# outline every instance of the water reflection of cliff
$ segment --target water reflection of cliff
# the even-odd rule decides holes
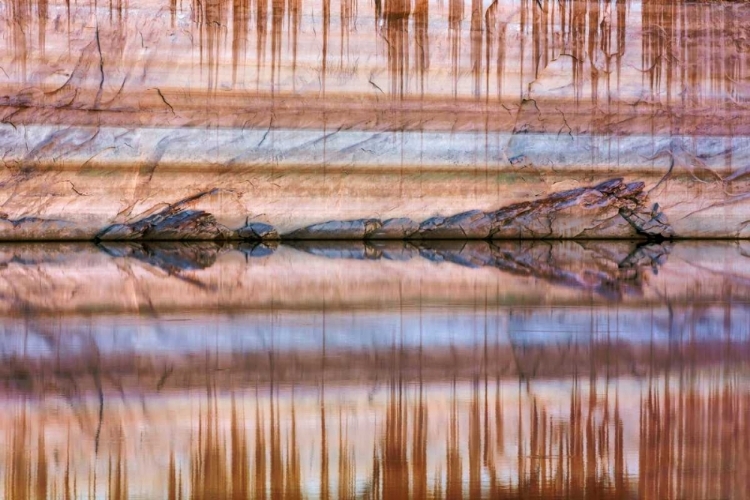
[[[746,418],[750,396],[740,376],[688,372],[674,373],[637,382],[593,375],[554,382],[504,383],[494,378],[491,365],[472,381],[438,386],[406,384],[394,377],[369,404],[337,392],[339,400],[326,398],[321,387],[310,405],[310,395],[300,395],[289,387],[229,396],[211,388],[203,396],[193,393],[179,396],[199,411],[172,417],[190,422],[190,431],[173,437],[171,444],[139,443],[137,425],[124,420],[108,425],[119,427],[118,438],[107,442],[98,455],[89,454],[84,440],[71,447],[71,423],[46,421],[30,401],[16,404],[15,418],[7,421],[6,450],[3,459],[5,499],[86,498],[104,493],[108,499],[162,495],[171,498],[583,498],[744,498],[749,493],[743,475],[749,468],[743,445],[750,439]],[[134,410],[119,409],[104,417],[122,419]],[[353,392],[368,392],[361,386]]]

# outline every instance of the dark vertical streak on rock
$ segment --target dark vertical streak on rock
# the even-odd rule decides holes
[[[204,7],[202,31],[202,38],[205,37],[205,41],[207,56],[208,88],[209,92],[213,92],[217,89],[218,81],[218,74],[221,51],[220,46],[220,36],[225,28],[227,23],[228,0],[201,0]]]
[[[456,98],[458,94],[458,85],[460,66],[460,57],[461,25],[463,18],[463,12],[464,4],[463,0],[449,0],[449,16],[448,20],[450,47],[451,74],[453,80],[452,85],[453,97]]]
[[[246,60],[250,14],[250,0],[232,0],[232,79],[233,85],[237,85],[237,73],[238,65],[242,65],[243,69]]]
[[[24,0],[11,0],[6,4],[7,14],[7,20],[12,47],[14,54],[13,60],[20,72],[21,82],[25,83],[27,74],[27,64],[29,56],[29,50],[26,32],[29,28],[29,21],[32,17],[31,12],[31,2]]]
[[[271,39],[271,53],[272,57],[271,66],[271,94],[273,95],[279,82],[280,65],[281,57],[281,48],[283,21],[285,12],[286,0],[272,0],[272,16]]]
[[[340,54],[339,56],[340,66],[343,70],[345,63],[349,63],[349,57],[350,53],[349,49],[350,37],[350,33],[354,28],[352,24],[356,22],[357,5],[356,0],[340,0]]]
[[[620,115],[620,109],[621,99],[619,98],[621,90],[622,59],[625,54],[626,46],[626,41],[627,27],[626,23],[627,15],[627,0],[615,0],[616,4],[617,27],[616,36],[617,40],[616,55],[616,72],[617,108],[617,114]]]
[[[592,113],[596,113],[596,109],[598,105],[599,79],[599,71],[597,67],[597,53],[599,37],[600,22],[599,9],[599,0],[588,0],[588,18],[587,57],[589,61],[591,85],[591,95]]]
[[[321,66],[322,76],[321,74],[322,82],[321,84],[323,97],[325,96],[326,88],[327,65],[328,51],[328,41],[330,26],[330,0],[323,0],[323,30],[322,53],[322,62]]]
[[[531,11],[532,23],[531,21],[532,29],[532,64],[534,72],[534,79],[539,78],[540,65],[543,70],[542,59],[543,29],[541,11],[541,0],[537,0],[529,3]]]
[[[571,51],[573,60],[572,62],[573,74],[574,94],[576,106],[579,104],[582,96],[583,78],[583,72],[585,57],[585,50],[583,46],[586,34],[586,4],[583,0],[574,2],[568,19],[570,25],[568,30],[570,38]]]
[[[420,97],[424,98],[424,90],[425,76],[429,68],[429,60],[430,56],[429,43],[429,0],[415,0],[415,4],[413,16],[415,49],[415,65],[419,81]]]
[[[267,30],[267,16],[268,0],[256,0],[256,14],[255,18],[256,24],[256,90],[260,91],[261,74],[265,64],[265,49]]]
[[[38,23],[38,42],[40,54],[44,60],[46,41],[47,20],[48,14],[48,0],[36,0]]]
[[[482,33],[483,29],[482,24],[482,11],[483,9],[481,0],[472,0],[471,23],[470,33],[471,41],[471,66],[473,81],[473,94],[475,99],[479,99],[481,95],[482,56],[482,48],[483,38]]]
[[[288,23],[292,38],[291,42],[292,60],[292,79],[293,91],[296,91],[296,77],[297,61],[298,41],[298,37],[300,29],[300,17],[302,9],[302,0],[288,0],[287,12],[291,19]]]
[[[507,23],[499,20],[497,11],[500,4],[493,2],[486,14],[488,27],[487,35],[488,39],[487,48],[488,57],[487,68],[487,78],[489,82],[490,62],[489,59],[492,52],[491,46],[495,46],[497,51],[495,63],[496,89],[496,95],[498,102],[502,102],[503,94],[503,83],[505,71],[506,45],[506,39]],[[487,90],[489,96],[489,84],[488,82]]]
[[[406,83],[408,79],[409,65],[408,28],[410,12],[410,0],[385,0],[383,15],[385,27],[384,37],[387,46],[388,62],[388,69],[391,86],[390,94],[392,98],[403,99],[406,89]]]

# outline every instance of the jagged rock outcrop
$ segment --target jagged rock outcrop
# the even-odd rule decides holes
[[[236,233],[239,238],[245,240],[259,241],[270,240],[279,240],[279,235],[276,229],[272,226],[264,223],[254,222],[250,222],[241,228],[236,231]]]
[[[385,240],[392,239],[396,240],[409,238],[419,230],[420,225],[411,219],[407,218],[393,218],[383,221],[381,226],[368,233],[367,238],[374,239],[381,239]]]
[[[622,178],[607,180],[592,187],[586,187],[555,193],[537,201],[518,203],[488,214],[493,222],[489,238],[568,238],[581,237],[586,230],[586,237],[597,237],[614,236],[618,237],[635,236],[633,232],[627,230],[625,222],[618,215],[620,209],[634,210],[645,202],[644,182],[625,183]],[[606,222],[615,222],[615,228]]]
[[[234,232],[217,222],[214,216],[201,210],[185,209],[170,207],[162,211],[139,220],[129,223],[112,225],[98,234],[96,238],[103,241],[112,240],[221,240],[234,238]]]
[[[357,219],[348,221],[329,221],[308,226],[283,235],[283,239],[294,240],[339,239],[365,239],[384,225],[379,219]]]
[[[674,233],[663,213],[658,212],[658,204],[651,210],[645,208],[646,196],[643,182],[625,182],[620,178],[609,180],[596,185],[559,192],[538,200],[513,204],[494,211],[473,210],[446,217],[440,216],[431,217],[419,224],[407,218],[390,219],[383,221],[376,219],[360,219],[348,221],[330,221],[305,227],[284,235],[284,239],[294,240],[311,239],[465,239],[510,239],[622,237],[671,238]]]
[[[473,210],[467,212],[448,217],[435,217],[428,219],[420,224],[418,234],[420,238],[441,239],[485,239],[491,236],[494,224],[491,215],[478,210]]]
[[[649,210],[645,210],[641,206],[639,210],[635,210],[625,207],[620,208],[619,213],[636,231],[639,235],[643,235],[649,239],[668,239],[674,236],[674,232],[668,221],[667,216],[662,212],[660,212],[658,202]]]
[[[44,235],[43,239],[50,240],[79,239],[83,239],[83,232],[78,228],[76,224],[68,221],[56,219],[47,219],[39,217],[29,216],[20,217],[15,219],[10,218],[4,213],[0,213],[0,240],[24,240],[39,239],[39,235]]]
[[[513,204],[493,211],[473,210],[445,217],[436,216],[419,223],[407,218],[393,218],[383,221],[373,218],[317,223],[280,236],[274,226],[258,222],[248,222],[242,227],[234,231],[217,222],[213,215],[202,210],[184,207],[182,202],[131,222],[111,225],[96,236],[98,240],[219,240],[240,239],[253,241],[288,240],[360,240],[417,239],[432,240],[455,239],[522,239],[612,237],[644,237],[648,239],[667,239],[675,235],[666,216],[660,211],[657,203],[650,209],[646,209],[646,196],[643,182],[624,183],[623,179],[614,179],[592,186],[559,192],[538,200]]]

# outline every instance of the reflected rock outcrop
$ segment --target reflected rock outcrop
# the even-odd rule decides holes
[[[329,241],[291,241],[284,244],[313,255],[336,259],[379,260],[407,260],[418,256],[436,263],[447,262],[470,268],[490,267],[512,275],[541,279],[551,285],[583,290],[614,300],[630,295],[635,296],[643,295],[644,274],[648,272],[658,273],[658,267],[666,263],[672,244],[668,242],[643,244],[633,243],[623,244],[631,250],[613,254],[605,251],[601,253],[597,250],[608,245],[593,241],[566,245],[549,242],[524,242],[440,240],[411,241],[403,242],[367,241],[363,242]],[[569,249],[577,246],[582,251],[569,253]]]
[[[238,242],[204,241],[195,241],[174,242],[164,241],[144,242],[100,241],[96,246],[109,255],[118,258],[134,259],[162,269],[170,273],[183,271],[207,269],[214,265],[220,254],[237,251],[248,257],[264,257],[272,255],[277,245],[272,242]]]
[[[112,257],[121,258],[135,259],[165,270],[171,273],[180,271],[204,269],[208,268],[215,264],[217,257],[222,251],[226,251],[222,244],[210,241],[177,242],[173,243],[167,242],[146,243],[136,242],[110,242],[102,241],[97,244],[98,247]]]

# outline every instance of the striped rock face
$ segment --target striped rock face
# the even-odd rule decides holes
[[[379,238],[750,237],[750,115],[750,7],[745,2],[619,1],[355,0],[245,0],[188,3],[164,0],[118,0],[105,4],[40,0],[8,0],[0,5],[0,140],[0,239],[166,238],[173,239]],[[639,191],[625,197],[595,190],[615,178]]]

